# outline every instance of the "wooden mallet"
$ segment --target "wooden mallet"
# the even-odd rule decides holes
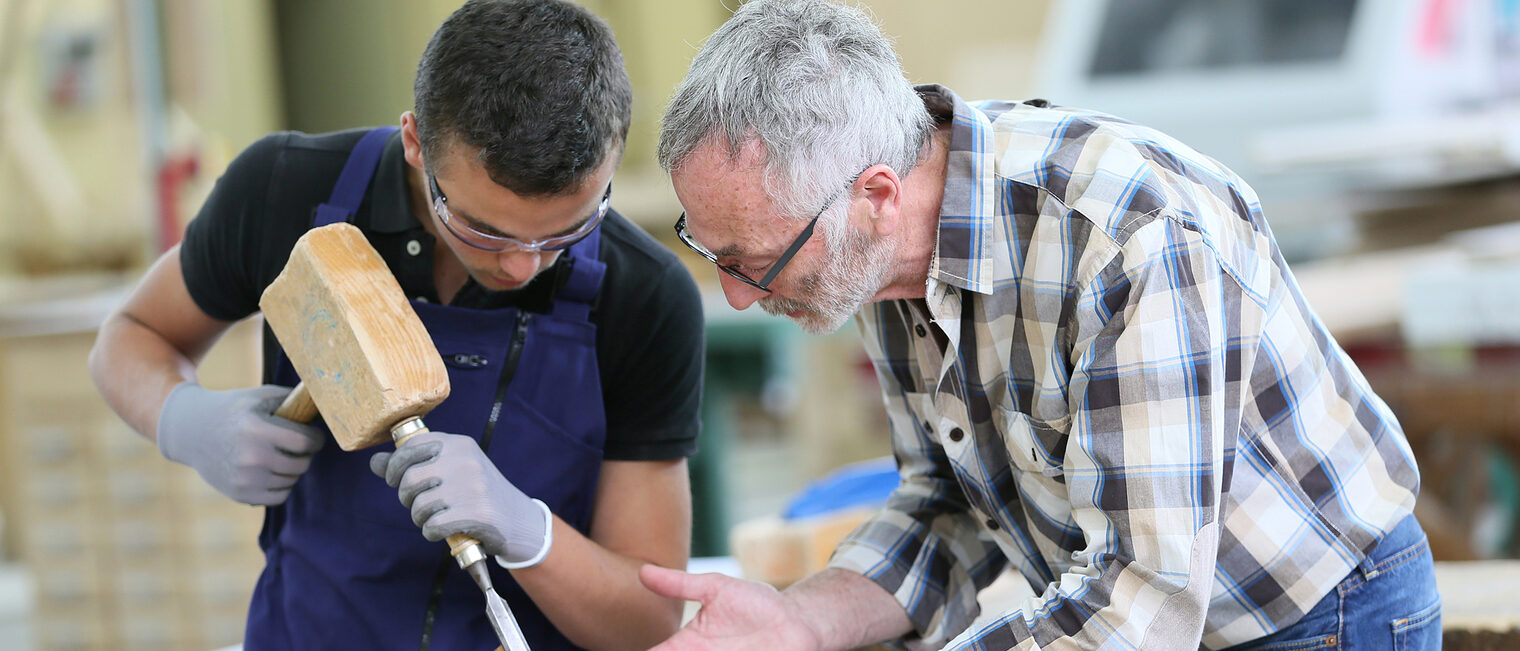
[[[446,369],[433,341],[384,262],[356,226],[340,223],[310,230],[298,240],[283,271],[265,290],[259,302],[263,315],[302,380],[274,414],[297,422],[310,422],[320,413],[343,451],[354,451],[393,440],[398,447],[412,436],[428,431],[421,419],[448,396],[450,388]],[[492,586],[484,555],[477,541],[465,535],[448,536],[451,552],[460,566],[466,569],[485,593],[493,626],[506,649],[527,651],[519,628]]]

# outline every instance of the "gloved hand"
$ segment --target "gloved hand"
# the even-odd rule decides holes
[[[508,481],[488,458],[475,440],[466,436],[427,431],[410,438],[394,452],[379,452],[370,459],[371,471],[399,490],[400,500],[411,512],[414,521],[428,540],[438,541],[455,534],[465,534],[475,539],[506,568],[515,569],[535,565],[545,557],[552,542],[552,517],[542,501],[530,498]]]
[[[326,436],[319,428],[273,416],[273,412],[289,392],[289,388],[268,385],[255,388],[212,392],[192,382],[182,382],[171,391],[160,411],[157,432],[158,447],[165,458],[194,468],[211,486],[236,501],[253,505],[276,505],[284,502],[295,483],[310,465],[311,457],[323,446]]]

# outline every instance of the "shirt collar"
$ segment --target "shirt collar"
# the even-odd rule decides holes
[[[406,174],[409,167],[405,160],[400,131],[388,138],[370,189],[371,207],[367,229],[382,233],[399,233],[423,227],[412,213]]]
[[[915,87],[937,124],[951,122],[951,133],[935,253],[929,272],[929,294],[934,295],[938,282],[983,294],[992,293],[994,274],[994,260],[989,248],[993,242],[995,217],[995,195],[994,136],[991,122],[988,117],[965,102],[951,90],[936,84]]]

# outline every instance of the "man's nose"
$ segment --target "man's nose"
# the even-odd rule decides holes
[[[530,277],[536,273],[540,265],[542,252],[536,251],[508,250],[498,254],[498,263],[503,272],[512,278],[522,280]]]
[[[734,309],[742,311],[746,309],[756,301],[768,295],[767,293],[740,281],[719,270],[720,285],[728,302]]]

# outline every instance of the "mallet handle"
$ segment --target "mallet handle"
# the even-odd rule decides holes
[[[303,382],[297,384],[275,411],[274,415],[294,422],[307,423],[314,421],[319,412],[317,407],[307,390],[306,386]]]

